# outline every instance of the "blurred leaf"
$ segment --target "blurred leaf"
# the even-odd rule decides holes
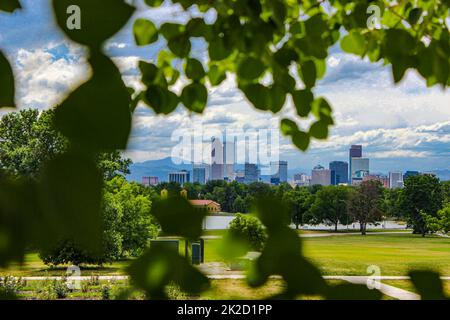
[[[168,46],[171,51],[176,55],[181,58],[184,58],[188,56],[191,50],[191,43],[189,37],[186,35],[182,34],[182,35],[171,38],[168,42]]]
[[[158,31],[155,25],[150,21],[146,19],[138,19],[134,22],[133,31],[136,43],[139,46],[145,46],[153,43],[158,40]]]
[[[284,203],[276,199],[268,197],[262,197],[255,200],[254,209],[256,212],[256,214],[263,224],[269,229],[277,229],[280,227],[287,226],[290,222],[290,216],[289,211]]]
[[[144,1],[148,6],[155,7],[159,7],[164,1],[165,0],[144,0]]]
[[[197,81],[205,77],[205,72],[203,66],[200,61],[196,60],[198,59],[188,58],[186,64],[185,69],[185,73],[188,78]]]
[[[263,74],[265,70],[265,66],[264,65],[259,59],[252,57],[247,57],[241,61],[238,66],[237,74],[239,78],[247,80],[252,80],[258,78]]]
[[[308,149],[310,142],[310,138],[308,134],[302,131],[298,131],[294,133],[292,137],[292,141],[296,147],[298,147],[300,150],[305,151]]]
[[[242,85],[241,88],[248,100],[253,104],[255,108],[262,110],[269,110],[269,96],[270,92],[268,88],[258,83],[254,83],[256,84]]]
[[[282,119],[280,127],[280,131],[285,135],[292,135],[296,132],[298,131],[298,127],[296,123],[293,121],[289,119]]]
[[[323,121],[319,120],[311,125],[309,132],[309,135],[316,138],[317,139],[326,139],[328,136],[328,124]]]
[[[143,61],[139,61],[139,68],[143,77],[141,79],[143,83],[144,84],[148,86],[153,85],[157,85],[166,88],[168,85],[167,81],[165,77],[164,72],[155,65],[154,64]]]
[[[231,55],[232,51],[233,51],[231,46],[225,41],[225,39],[218,37],[212,39],[209,43],[208,49],[209,55],[211,61],[220,61],[225,59]]]
[[[365,54],[366,50],[366,42],[364,36],[359,33],[359,32],[356,31],[352,31],[341,39],[341,47],[343,51],[361,56]]]
[[[206,87],[199,83],[192,83],[183,88],[181,96],[181,100],[187,109],[197,113],[202,113],[206,106],[207,101],[208,97],[208,93]]]
[[[226,74],[225,70],[222,70],[219,65],[215,64],[214,64],[210,66],[208,73],[208,77],[210,82],[212,86],[216,86],[223,82],[226,78],[227,77]]]
[[[277,85],[278,84],[274,84],[270,87],[269,94],[269,106],[270,110],[274,113],[276,113],[280,111],[284,105],[286,98],[286,93],[281,86]]]
[[[94,161],[84,156],[73,153],[68,153],[57,157],[49,162],[44,168],[39,186],[39,193],[42,209],[42,225],[38,226],[38,230],[46,230],[41,236],[44,246],[52,245],[57,241],[63,239],[70,239],[95,252],[101,249],[102,220],[101,213],[102,190],[103,178]]]
[[[102,0],[54,0],[52,1],[57,23],[62,30],[68,35],[70,39],[93,48],[100,48],[103,42],[119,31],[129,20],[135,9],[123,0],[109,0],[107,4]],[[67,13],[68,8],[74,5],[78,6],[81,11],[81,28],[70,30],[67,22],[71,15]]]
[[[130,94],[122,80],[120,72],[110,59],[99,53],[94,53],[89,60],[92,66],[93,72],[92,78],[73,91],[61,104],[56,110],[56,124],[59,130],[72,141],[79,143],[86,147],[105,150],[118,149],[125,149],[131,127],[131,113],[129,108],[131,100]]]
[[[307,88],[309,89],[315,86],[317,75],[316,66],[314,62],[310,60],[308,60],[301,64],[299,71],[300,76],[306,87]]]
[[[15,101],[14,103],[15,93],[15,85],[13,73],[12,69],[8,61],[0,50],[0,108],[5,107],[15,107]]]
[[[198,294],[209,288],[209,282],[208,278],[190,264],[174,250],[170,248],[162,246],[154,246],[152,245],[149,250],[131,264],[127,271],[131,277],[131,282],[137,287],[145,291],[150,298],[155,299],[167,299],[167,295],[165,291],[166,286],[173,283],[179,286],[182,290],[191,294]]]
[[[444,292],[442,281],[438,273],[430,271],[411,271],[409,274],[411,281],[414,285],[423,300],[442,300],[446,299]]]
[[[20,9],[22,8],[19,1],[17,0],[2,0],[0,3],[0,11],[3,11],[11,13],[15,11],[16,9]]]
[[[297,111],[297,114],[302,117],[307,117],[309,114],[311,110],[311,105],[314,100],[314,97],[312,93],[309,89],[304,89],[306,90],[298,90],[292,93],[293,100]]]
[[[420,8],[413,8],[409,13],[407,21],[412,25],[416,24],[419,20],[422,14],[423,10]]]
[[[174,111],[177,107],[179,103],[179,99],[177,95],[169,90],[160,86],[154,85],[150,85],[145,92],[144,97],[144,102],[150,106],[158,114],[169,114]]]
[[[175,197],[171,197],[167,199],[159,200],[155,202],[152,209],[152,214],[158,219],[164,233],[170,235],[175,235],[185,237],[196,241],[202,235],[202,223],[206,213],[191,206],[187,200],[179,196]]]

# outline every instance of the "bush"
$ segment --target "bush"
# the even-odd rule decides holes
[[[257,251],[261,251],[265,243],[266,239],[266,234],[263,226],[259,220],[255,217],[250,215],[246,215],[238,213],[235,217],[230,224],[229,228],[228,233],[231,237],[246,241],[249,245],[251,250]]]
[[[108,284],[103,285],[101,288],[101,294],[102,300],[110,300],[111,296],[111,287],[108,282]]]
[[[55,280],[45,279],[41,284],[39,288],[37,289],[36,294],[37,299],[42,300],[50,300],[63,299],[67,298],[69,291],[70,291],[68,287],[65,279],[61,280]]]
[[[1,279],[0,284],[0,296],[7,298],[11,298],[15,296],[26,284],[26,282],[20,278],[18,278],[11,276],[6,276]]]

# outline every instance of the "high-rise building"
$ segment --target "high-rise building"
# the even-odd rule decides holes
[[[287,178],[288,172],[287,174],[288,169],[288,165],[287,161],[274,161],[276,162],[271,162],[271,183],[274,184],[278,184],[283,182],[287,182]]]
[[[403,186],[403,176],[401,172],[389,172],[389,187],[393,189],[398,188],[402,188]]]
[[[258,166],[255,164],[245,163],[244,181],[247,184],[254,182],[258,182],[259,180],[259,173]]]
[[[332,185],[347,184],[348,182],[348,163],[343,161],[333,161],[329,163],[329,168],[334,174],[332,172]]]
[[[369,175],[370,171],[369,170],[369,158],[353,157],[351,159],[351,175],[352,179],[351,180],[353,185],[358,184],[360,184],[365,176]]]
[[[146,176],[142,177],[142,183],[140,183],[144,186],[153,186],[157,185],[159,181],[158,177],[154,176]]]
[[[235,173],[234,175],[236,159],[235,142],[233,141],[226,141],[223,145],[223,159],[224,169],[223,178],[224,178],[229,181],[234,179]]]
[[[312,171],[310,185],[318,185],[327,186],[331,185],[331,170],[327,169],[320,165],[314,167]]]
[[[308,186],[310,185],[311,177],[303,173],[296,173],[298,174],[294,174],[294,185],[301,186]]]
[[[206,175],[207,170],[206,166],[198,165],[194,165],[193,170],[193,182],[196,183],[205,184],[207,180]]]
[[[169,182],[176,182],[182,185],[187,182],[190,182],[190,175],[189,171],[185,170],[180,170],[182,171],[170,172],[169,173]]]
[[[223,149],[223,145],[220,139],[214,137],[211,141],[211,180],[223,180],[224,174],[224,164],[223,160],[224,158]]]
[[[361,158],[362,156],[362,145],[352,145],[349,150],[349,162],[348,181],[351,185],[352,183],[352,158]]]

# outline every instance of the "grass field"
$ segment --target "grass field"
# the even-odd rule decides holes
[[[353,235],[344,235],[327,237],[307,238],[302,239],[304,254],[319,266],[324,275],[367,275],[366,271],[368,266],[373,265],[379,266],[381,270],[381,275],[406,275],[410,269],[432,269],[438,271],[443,275],[450,276],[450,239],[430,236],[423,238],[417,235],[407,234],[372,234],[367,236]],[[14,265],[7,269],[0,269],[0,275],[31,276],[61,275],[65,273],[65,267],[53,268],[44,265],[35,252],[26,255],[24,266]],[[130,261],[120,261],[103,267],[86,267],[82,269],[82,275],[119,275],[125,273],[124,269]],[[222,261],[216,250],[220,240],[211,239],[206,241],[205,256],[206,262]]]

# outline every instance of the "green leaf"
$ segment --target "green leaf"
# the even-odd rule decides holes
[[[128,4],[123,0],[110,0],[106,3],[102,0],[53,0],[52,2],[58,25],[64,31],[68,37],[74,41],[88,46],[92,48],[100,48],[103,42],[115,34],[125,25],[132,15],[135,9],[134,7]],[[68,8],[72,6],[78,6],[80,9],[80,28],[71,28],[73,24],[68,24],[71,20],[76,18],[76,13],[67,13]]]
[[[201,62],[196,59],[190,58],[188,58],[185,67],[185,73],[188,78],[197,81],[205,77],[205,71]]]
[[[326,61],[321,59],[314,59],[314,62],[316,67],[317,79],[321,79],[325,76],[326,72]]]
[[[150,106],[158,114],[169,114],[174,111],[177,107],[179,103],[179,99],[177,95],[166,88],[160,86],[154,85],[149,85],[144,95],[144,102]]]
[[[255,108],[262,110],[269,110],[269,100],[270,90],[266,87],[258,83],[254,84],[252,84],[241,86],[241,89],[244,93],[247,99],[253,104]]]
[[[324,121],[318,121],[312,124],[309,130],[309,135],[316,138],[317,139],[326,139],[328,136],[328,125]]]
[[[419,20],[422,14],[423,10],[420,8],[413,8],[409,13],[407,21],[412,25],[415,25]]]
[[[176,55],[181,58],[184,58],[188,56],[191,50],[191,45],[190,38],[186,35],[182,34],[182,35],[172,38],[168,41],[168,46],[171,51]]]
[[[307,117],[309,114],[311,110],[311,105],[314,99],[313,93],[308,89],[304,89],[306,90],[298,90],[292,93],[293,100],[297,111],[297,114],[302,117]]]
[[[102,221],[101,212],[103,178],[94,161],[84,156],[73,153],[68,153],[57,157],[49,162],[44,169],[39,185],[39,194],[44,217],[42,226],[38,226],[38,230],[46,230],[42,236],[48,241],[38,242],[53,246],[56,240],[70,239],[88,249],[99,252],[101,248]]]
[[[292,141],[296,147],[303,151],[305,151],[308,149],[310,142],[310,138],[308,134],[302,131],[297,131],[296,133],[295,131],[292,137]]]
[[[216,86],[223,82],[226,78],[227,77],[226,72],[226,71],[222,69],[219,65],[215,64],[214,64],[209,67],[208,76],[210,82],[212,86]]]
[[[191,206],[187,200],[180,196],[176,196],[156,201],[153,205],[152,212],[159,222],[163,231],[167,235],[175,235],[185,237],[194,240],[199,239],[202,233],[202,223],[206,214],[203,210],[198,210]],[[187,220],[190,223],[186,223]]]
[[[15,85],[13,73],[12,69],[8,61],[1,51],[0,52],[0,108],[7,107],[15,107],[15,101],[14,103],[15,93]]]
[[[300,71],[300,75],[306,87],[306,88],[310,88],[314,87],[316,82],[317,76],[316,65],[313,61],[309,60],[301,64],[299,71]]]
[[[298,131],[298,127],[296,123],[293,121],[289,119],[283,119],[281,120],[280,131],[285,135],[292,135],[296,132]]]
[[[20,9],[22,8],[19,1],[17,0],[2,0],[0,3],[0,11],[3,11],[11,13],[15,11],[16,9]]]
[[[341,39],[341,47],[343,51],[361,56],[365,54],[366,50],[366,42],[364,36],[360,34],[361,33],[354,31],[352,31]]]
[[[172,23],[166,23],[162,24],[159,31],[163,36],[166,40],[170,40],[176,37],[180,36],[184,34],[185,29],[184,25]]]
[[[93,74],[91,79],[73,91],[56,109],[56,125],[59,130],[73,142],[81,144],[88,149],[103,150],[125,149],[127,144],[128,138],[131,128],[131,117],[130,106],[131,98],[126,86],[123,82],[119,71],[112,61],[105,56],[99,53],[94,53],[89,60],[92,66]]]
[[[269,92],[269,109],[274,113],[276,113],[280,111],[284,105],[286,98],[286,93],[282,87],[279,85],[275,84],[270,87]]]
[[[160,69],[155,65],[144,61],[140,61],[139,64],[139,68],[141,72],[142,75],[141,80],[144,84],[148,86],[153,85],[157,85],[162,87],[167,88],[168,84],[166,79],[162,70]]]
[[[230,56],[233,50],[232,48],[224,38],[218,37],[216,37],[209,41],[208,51],[209,55],[211,61],[220,61],[225,59]]]
[[[413,36],[408,32],[404,30],[396,29],[390,29],[385,31],[386,32],[383,44],[383,50],[386,55],[390,58],[395,57],[401,58],[403,56],[410,54],[414,50],[415,46],[415,41]]]
[[[411,271],[409,275],[412,282],[418,291],[421,296],[422,300],[442,300],[446,299],[444,292],[443,285],[438,273],[430,271]]]
[[[181,96],[181,100],[187,109],[197,113],[202,113],[206,106],[208,95],[207,90],[205,86],[199,83],[193,83],[186,86],[183,90]]]
[[[259,59],[252,57],[246,57],[239,63],[237,73],[238,77],[242,79],[248,80],[252,80],[258,78],[263,74],[265,70],[265,66],[264,65]]]
[[[139,46],[145,46],[153,43],[157,41],[158,39],[158,31],[155,25],[150,21],[146,19],[138,19],[134,22],[133,31],[136,43]]]

